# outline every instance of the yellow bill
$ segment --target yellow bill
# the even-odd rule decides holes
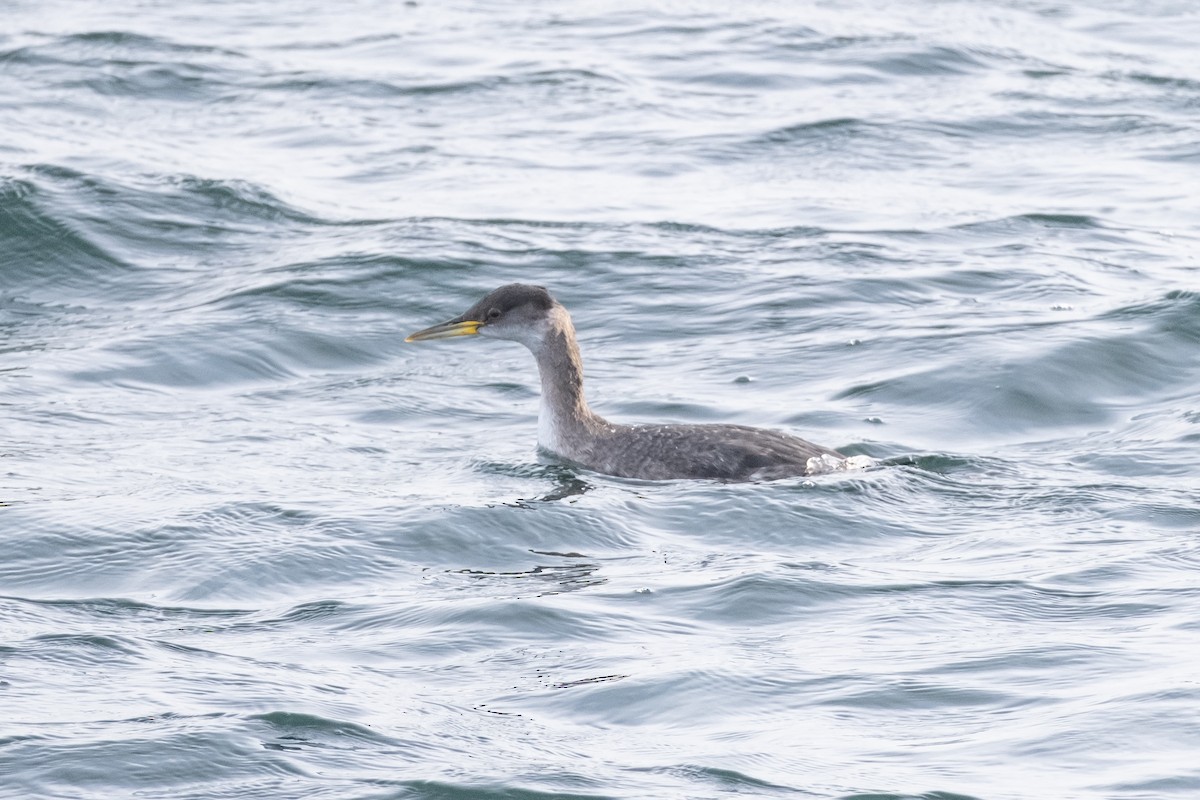
[[[406,337],[405,342],[414,342],[449,338],[463,336],[476,335],[482,322],[471,320],[453,320],[415,332]]]

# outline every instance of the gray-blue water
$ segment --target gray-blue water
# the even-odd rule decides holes
[[[1200,13],[1190,1],[797,2],[206,2],[11,0],[0,5],[0,797],[9,798],[777,798],[1197,798],[1200,788]],[[630,482],[555,465],[535,451],[538,385],[531,356],[516,344],[470,340],[404,345],[403,335],[456,315],[490,288],[518,280],[548,285],[576,317],[594,409],[618,421],[734,422],[774,427],[891,465],[863,472],[754,484]]]

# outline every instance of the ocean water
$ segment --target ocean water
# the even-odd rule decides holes
[[[1169,0],[851,2],[203,2],[18,0],[0,3],[0,646],[0,798],[692,799],[729,797],[963,800],[1200,797],[1200,10]],[[555,464],[535,450],[538,385],[531,356],[517,344],[469,340],[404,345],[404,334],[454,316],[491,288],[516,280],[546,284],[575,315],[593,407],[618,421],[738,422],[785,429],[884,465],[853,473],[753,484],[624,481]]]

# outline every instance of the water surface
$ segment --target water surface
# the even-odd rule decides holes
[[[1200,439],[1200,54],[1200,16],[1185,2],[712,3],[157,3],[7,3],[0,49],[0,796],[19,798],[626,798],[817,797],[902,800],[1195,797],[1200,791],[1198,443]],[[460,340],[405,346],[403,335],[459,313],[489,289],[515,279],[548,285],[576,317],[594,408],[619,421],[733,422],[777,427],[890,465],[870,471],[759,484],[627,481],[557,466],[535,452],[537,381],[530,355],[515,344]]]

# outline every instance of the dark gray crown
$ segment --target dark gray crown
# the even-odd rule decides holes
[[[526,304],[539,311],[548,311],[553,307],[556,301],[544,287],[526,284],[514,283],[497,288],[477,303],[462,316],[466,319],[487,320],[491,311],[496,308],[501,314],[505,314]]]

